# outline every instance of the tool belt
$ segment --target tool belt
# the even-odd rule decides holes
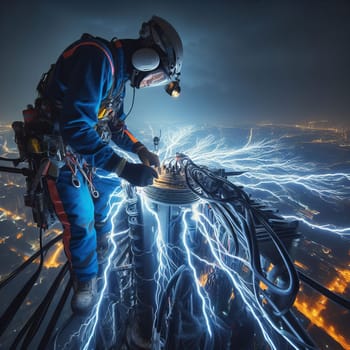
[[[59,168],[65,164],[65,148],[61,136],[55,132],[55,127],[50,114],[44,110],[45,105],[43,99],[37,99],[34,106],[29,104],[23,112],[23,120],[13,122],[12,126],[15,136],[15,141],[17,145],[19,153],[19,159],[14,162],[15,167],[22,162],[28,162],[28,171],[26,175],[26,192],[24,196],[24,201],[25,205],[32,208],[33,218],[39,228],[46,229],[56,220],[54,210],[50,198],[47,185],[48,178],[53,179],[58,178],[59,172]]]

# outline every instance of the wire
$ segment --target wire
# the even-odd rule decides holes
[[[129,110],[124,119],[125,122],[126,119],[130,114],[134,106],[135,98],[135,89],[136,91],[135,87],[133,87],[133,91],[132,102]]]
[[[40,343],[38,347],[38,350],[43,350],[47,349],[47,345],[49,341],[54,330],[56,324],[59,318],[63,308],[66,302],[72,287],[72,279],[70,278],[58,303],[52,317],[51,318],[44,332]]]
[[[288,254],[274,231],[259,210],[251,207],[248,195],[240,188],[236,186],[224,178],[216,175],[208,169],[196,165],[187,157],[185,166],[187,182],[191,190],[195,192],[200,197],[214,203],[239,202],[242,206],[241,210],[246,223],[245,232],[248,233],[248,241],[252,265],[254,273],[269,287],[269,292],[273,292],[280,295],[288,295],[292,294],[290,301],[283,311],[286,312],[293,304],[298,288],[298,276],[294,266],[290,259]],[[269,235],[284,263],[289,277],[289,285],[285,288],[278,287],[265,278],[260,263],[260,254],[256,238],[255,225],[256,221],[260,222],[264,227]],[[231,217],[231,222],[234,221],[235,212],[226,211],[225,217],[221,209],[217,215],[223,218]],[[210,189],[205,188],[203,185],[207,185],[210,180]],[[234,238],[235,236],[235,231],[231,230]],[[218,209],[218,206],[213,206],[213,209]],[[224,186],[225,191],[221,191]],[[221,204],[220,208],[224,208]]]
[[[32,263],[38,256],[42,254],[41,250],[39,250],[17,268],[10,273],[0,284],[0,290],[4,287],[14,278],[22,271]],[[45,245],[44,246],[42,250],[46,251],[53,245],[62,239],[63,235],[62,233],[51,240]]]
[[[243,189],[231,183],[224,177],[215,174],[207,168],[198,166],[185,155],[181,160],[184,166],[187,185],[196,195],[208,203],[216,214],[216,218],[233,237],[236,245],[239,241],[241,254],[245,254],[250,263],[252,273],[251,275],[252,281],[243,283],[251,283],[251,294],[248,298],[254,298],[258,307],[268,319],[274,330],[283,336],[279,324],[275,321],[276,315],[287,329],[291,329],[294,334],[299,335],[297,331],[282,317],[289,312],[294,302],[299,289],[299,279],[295,268],[287,252],[275,231],[271,226],[262,210],[250,205],[253,203]],[[261,254],[258,243],[256,228],[259,224],[264,228],[283,263],[283,271],[287,272],[287,285],[282,288],[266,278],[260,262]],[[310,345],[310,340],[305,336],[300,336],[301,340]],[[264,291],[260,286],[260,281],[268,287]],[[267,305],[263,304],[263,300],[267,301]],[[288,339],[285,332],[284,339]]]
[[[68,260],[61,269],[59,273],[50,287],[46,295],[41,303],[36,310],[27,323],[29,324],[29,328],[25,337],[22,344],[21,349],[25,350],[29,348],[29,346],[37,332],[38,332],[39,328],[42,323],[51,303],[53,300],[58,289],[58,288],[67,272],[69,271],[69,263]]]
[[[40,275],[43,264],[44,259],[44,255],[42,247],[42,229],[40,229],[40,262],[38,267],[36,271],[32,276],[26,283],[20,292],[16,296],[3,314],[0,320],[0,336],[3,334],[18,311],[18,310],[25,300],[26,297],[32,288],[37,279]]]
[[[311,287],[316,290],[320,293],[326,296],[334,302],[349,310],[350,310],[350,300],[344,298],[321,285],[317,282],[305,274],[299,269],[297,269],[300,279]]]

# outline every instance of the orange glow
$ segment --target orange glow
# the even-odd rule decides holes
[[[208,280],[208,273],[204,273],[206,274],[202,274],[199,278],[199,283],[201,287],[204,287],[206,284]]]
[[[337,285],[338,285],[340,289],[335,291],[343,294],[350,282],[350,270],[348,270],[336,269],[336,270],[340,276],[339,280],[338,278],[337,281]]]
[[[27,217],[23,214],[19,215],[18,213],[11,212],[11,211],[4,208],[0,208],[0,218],[6,217],[4,218],[17,221],[19,220],[23,220]]]
[[[17,188],[21,187],[20,185],[16,183],[11,180],[7,181],[4,185],[4,186],[11,187],[17,187]]]
[[[295,260],[294,263],[296,266],[304,270],[308,270],[308,267],[304,264],[299,261]]]
[[[307,207],[303,208],[302,208],[298,210],[299,213],[306,217],[310,219],[313,219],[315,215],[317,215],[321,213],[317,211],[309,208]]]
[[[6,237],[0,237],[0,244],[4,244],[5,243],[8,238],[9,240],[9,236],[4,236]]]
[[[259,288],[262,290],[267,290],[268,289],[267,285],[265,285],[261,280],[259,283]]]
[[[12,212],[4,208],[0,208],[1,215],[0,213],[0,215],[2,216],[6,215],[4,216],[11,216]]]
[[[60,229],[53,227],[46,231],[45,236],[45,237],[49,237],[53,234],[55,236],[57,236],[62,233],[62,229]]]
[[[16,239],[21,239],[23,236],[23,232],[19,232],[16,236]]]
[[[268,272],[272,271],[272,270],[274,266],[275,265],[271,262],[268,267],[266,272],[268,273]]]
[[[334,340],[338,343],[345,349],[350,349],[350,338],[346,338],[340,334],[334,325],[327,323],[327,320],[323,316],[327,313],[323,311],[327,309],[329,299],[324,296],[320,296],[314,300],[304,298],[302,293],[299,294],[294,304],[295,308],[311,321],[311,323],[315,325],[324,331]],[[340,294],[344,293],[349,283],[350,279],[350,270],[344,270],[336,269],[338,274],[325,287],[334,292]]]
[[[335,327],[327,324],[325,319],[319,314],[326,308],[320,304],[317,308],[317,302],[313,303],[312,305],[308,305],[308,304],[304,302],[300,302],[299,296],[294,304],[294,305],[298,310],[300,312],[306,317],[315,325],[320,328],[324,331],[333,339],[338,343],[345,349],[350,349],[350,340],[339,334]]]
[[[48,269],[51,268],[57,268],[62,265],[62,262],[60,262],[60,257],[62,256],[63,252],[63,244],[60,242],[59,242],[55,244],[55,245],[52,249],[51,248],[52,252],[49,256],[47,256],[44,262],[44,267]]]

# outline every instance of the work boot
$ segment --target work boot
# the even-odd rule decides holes
[[[109,244],[108,236],[110,235],[104,234],[102,235],[98,235],[97,238],[97,250],[96,248],[97,254],[97,258],[98,264],[105,264],[108,258]]]
[[[86,314],[90,312],[95,304],[97,299],[97,289],[96,276],[91,279],[86,281],[81,281],[77,280],[73,281],[74,294],[71,301],[71,307],[74,313],[81,314]]]

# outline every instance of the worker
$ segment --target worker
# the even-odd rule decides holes
[[[175,96],[180,92],[179,79],[182,63],[182,43],[178,34],[171,24],[162,18],[154,16],[149,21],[142,23],[138,39],[115,39],[109,40],[85,34],[78,40],[65,49],[48,73],[44,75],[37,88],[41,96],[40,100],[53,122],[52,140],[63,142],[57,149],[63,149],[57,162],[57,151],[53,152],[52,164],[56,164],[59,170],[54,178],[48,181],[48,188],[56,214],[63,226],[63,242],[66,255],[70,263],[74,289],[71,305],[75,313],[85,314],[91,310],[97,299],[97,286],[98,262],[104,258],[108,247],[108,237],[112,224],[108,216],[110,195],[116,188],[120,187],[122,178],[135,186],[149,186],[158,175],[156,169],[159,165],[159,157],[151,152],[127,129],[123,105],[126,83],[135,89],[164,85],[168,93]],[[126,158],[118,149],[139,155],[140,163],[134,163]]]

